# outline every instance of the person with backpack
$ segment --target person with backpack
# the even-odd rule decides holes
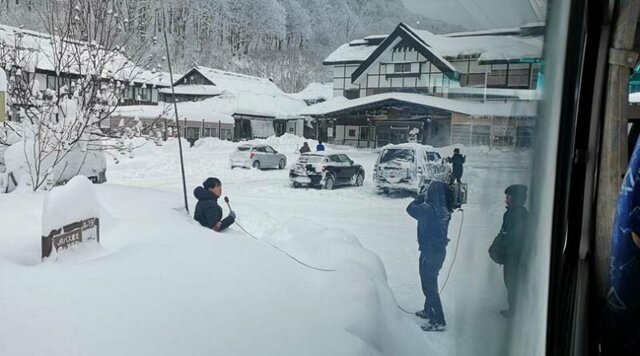
[[[503,278],[507,291],[509,308],[500,312],[503,317],[510,317],[515,307],[518,268],[522,252],[522,247],[527,228],[528,210],[524,206],[527,196],[527,187],[524,185],[517,184],[511,185],[505,189],[505,195],[506,211],[503,216],[503,219],[500,231],[494,240],[489,250],[490,258],[497,263],[503,265]]]
[[[419,271],[423,293],[425,297],[424,309],[416,313],[418,317],[428,320],[426,324],[420,327],[425,331],[445,331],[446,323],[439,294],[438,283],[438,275],[446,256],[446,248],[448,244],[448,229],[451,216],[451,209],[447,201],[447,184],[439,181],[434,181],[425,185],[421,193],[414,201],[410,203],[406,210],[409,215],[418,221],[418,227],[417,231],[420,254],[419,259]]]
[[[461,178],[463,174],[463,165],[467,157],[460,154],[460,149],[455,147],[453,157],[448,157],[448,161],[451,163],[453,167],[452,178],[459,183],[461,183]]]
[[[302,147],[299,149],[299,153],[302,154],[306,153],[311,152],[311,148],[309,146],[307,142],[304,142]]]
[[[236,215],[233,210],[230,211],[228,216],[223,219],[223,211],[217,201],[222,193],[222,184],[220,180],[213,177],[209,177],[203,182],[202,186],[195,188],[194,195],[198,201],[194,213],[194,219],[199,222],[202,226],[212,229],[217,232],[223,231],[235,222]]]

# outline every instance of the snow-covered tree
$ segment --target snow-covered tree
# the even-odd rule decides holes
[[[0,63],[8,73],[8,105],[12,108],[14,121],[4,126],[3,131],[11,131],[12,135],[5,135],[19,138],[18,143],[3,141],[0,134],[0,145],[13,144],[14,151],[24,153],[21,159],[28,174],[28,184],[35,190],[54,184],[69,174],[69,170],[80,170],[90,152],[104,149],[105,136],[101,129],[119,103],[125,87],[124,81],[134,79],[143,72],[140,67],[154,59],[148,50],[153,41],[149,40],[149,45],[126,49],[131,35],[124,30],[129,20],[122,17],[116,6],[120,1],[88,0],[64,0],[49,2],[39,16],[49,36],[45,38],[18,30],[13,35],[10,43],[6,41],[0,43]],[[56,73],[56,83],[39,83],[35,74],[35,66],[49,66],[50,70]],[[70,161],[72,156],[76,162],[80,158],[80,163]]]

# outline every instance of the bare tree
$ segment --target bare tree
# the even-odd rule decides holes
[[[138,37],[135,42],[142,44],[133,49],[127,46],[137,34],[125,31],[129,21],[118,12],[118,1],[92,0],[64,0],[49,2],[40,16],[48,35],[16,30],[11,42],[0,43],[0,62],[9,73],[8,102],[14,114],[19,114],[20,123],[5,125],[4,130],[13,131],[14,135],[20,137],[31,187],[36,190],[51,184],[57,184],[72,169],[77,169],[78,163],[70,164],[71,156],[76,162],[81,157],[80,167],[86,162],[88,152],[108,148],[105,144],[109,138],[101,129],[118,106],[129,83],[150,74],[143,69],[153,62],[156,57],[150,50],[153,46],[154,38],[141,41]],[[38,83],[36,69],[45,68],[55,73],[54,82]],[[0,134],[0,144],[9,144],[3,141]]]

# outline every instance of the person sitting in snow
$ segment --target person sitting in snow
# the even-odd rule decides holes
[[[419,271],[423,293],[425,297],[424,309],[415,314],[419,317],[429,321],[420,328],[426,331],[445,331],[446,323],[439,294],[437,278],[446,256],[446,247],[449,241],[448,236],[448,229],[451,215],[451,211],[447,203],[446,192],[447,186],[444,182],[434,181],[424,187],[422,192],[414,201],[410,203],[406,210],[409,215],[418,221],[418,241],[420,253],[419,262]]]
[[[316,147],[316,151],[319,152],[325,151],[325,148],[323,144],[322,145],[322,141],[319,141],[318,145]]]
[[[306,153],[311,152],[311,150],[307,142],[304,142],[302,147],[299,149],[299,153],[302,154]]]
[[[194,219],[200,223],[201,225],[219,232],[224,230],[235,222],[235,213],[232,209],[226,218],[222,219],[223,211],[217,202],[222,193],[222,184],[220,180],[213,177],[209,177],[203,182],[202,186],[195,188],[194,195],[198,201],[195,208]]]
[[[448,161],[452,163],[453,169],[453,176],[452,178],[459,183],[461,183],[461,179],[463,172],[463,165],[465,162],[466,158],[467,157],[460,154],[460,149],[455,147],[453,156],[448,158]]]

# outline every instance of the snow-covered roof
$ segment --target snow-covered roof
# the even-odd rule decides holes
[[[452,37],[437,35],[425,30],[419,30],[411,29],[414,33],[422,39],[424,43],[433,48],[439,55],[449,58],[454,58],[466,55],[479,55],[478,61],[510,60],[524,58],[542,58],[543,41],[542,37],[527,37],[491,34],[478,36],[456,37]]]
[[[343,97],[337,97],[325,102],[310,106],[300,111],[300,116],[321,116],[361,107],[389,100],[394,100],[411,104],[426,106],[446,111],[459,113],[478,117],[483,116],[506,117],[536,117],[536,102],[524,102],[518,101],[503,103],[497,103],[489,102],[483,103],[448,99],[419,94],[407,93],[384,93],[351,100],[346,99]]]
[[[333,97],[333,83],[310,83],[306,88],[301,91],[297,93],[289,94],[292,97],[301,100],[316,100],[321,99],[328,100]]]
[[[212,107],[201,102],[183,102],[178,104],[178,112],[181,120],[198,121],[212,122],[215,123],[219,122],[227,124],[234,124],[233,116],[212,110]],[[161,117],[174,118],[174,108],[173,104],[166,103],[162,103],[157,105],[122,106],[117,108],[112,115],[115,117],[126,117],[133,118],[137,117],[143,119],[153,119]]]
[[[200,66],[198,66],[193,69],[196,70],[216,86],[224,90],[235,92],[249,92],[263,94],[284,94],[284,92],[274,83],[270,80],[258,77],[211,68]]]
[[[375,45],[353,45],[346,43],[339,47],[327,57],[323,61],[324,64],[330,64],[342,62],[364,62],[375,50],[379,46]]]
[[[640,92],[635,92],[637,93],[630,93],[629,96],[629,103],[640,103]]]
[[[508,28],[468,32],[462,32],[447,34],[434,34],[429,31],[415,29],[402,23],[397,26],[409,29],[408,34],[412,32],[419,38],[422,43],[426,44],[435,55],[446,58],[454,58],[465,55],[479,55],[481,61],[511,60],[522,58],[542,58],[543,40],[542,36],[523,36],[527,29],[545,25],[541,23],[531,24],[517,28]],[[378,42],[371,40],[384,38],[389,35],[370,36],[341,45],[324,60],[323,64],[331,64],[345,62],[364,62],[378,47]]]
[[[174,87],[175,94],[180,95],[188,95],[205,96],[209,96],[218,95],[222,93],[223,89],[219,87],[210,85],[179,85]],[[158,92],[165,94],[172,94],[171,88],[163,88]]]
[[[61,60],[61,64],[56,66],[52,36],[48,34],[4,25],[0,25],[0,45],[8,49],[14,50],[17,46],[22,52],[22,56],[25,60],[26,71],[33,72],[37,70],[48,71],[60,70],[64,73],[71,74],[79,74],[91,71],[88,49],[93,46],[85,42],[65,39],[65,43],[76,47],[72,50],[68,50]],[[125,55],[119,52],[112,51],[108,53],[103,52],[104,56],[109,56],[109,60],[104,66],[102,76],[106,78],[158,86],[170,86],[169,74],[144,69],[127,59]],[[80,59],[83,63],[80,68],[78,61],[74,56],[79,54],[82,58],[87,57],[87,61]],[[9,56],[11,51],[4,51],[5,55]],[[8,61],[1,59],[2,63]]]

